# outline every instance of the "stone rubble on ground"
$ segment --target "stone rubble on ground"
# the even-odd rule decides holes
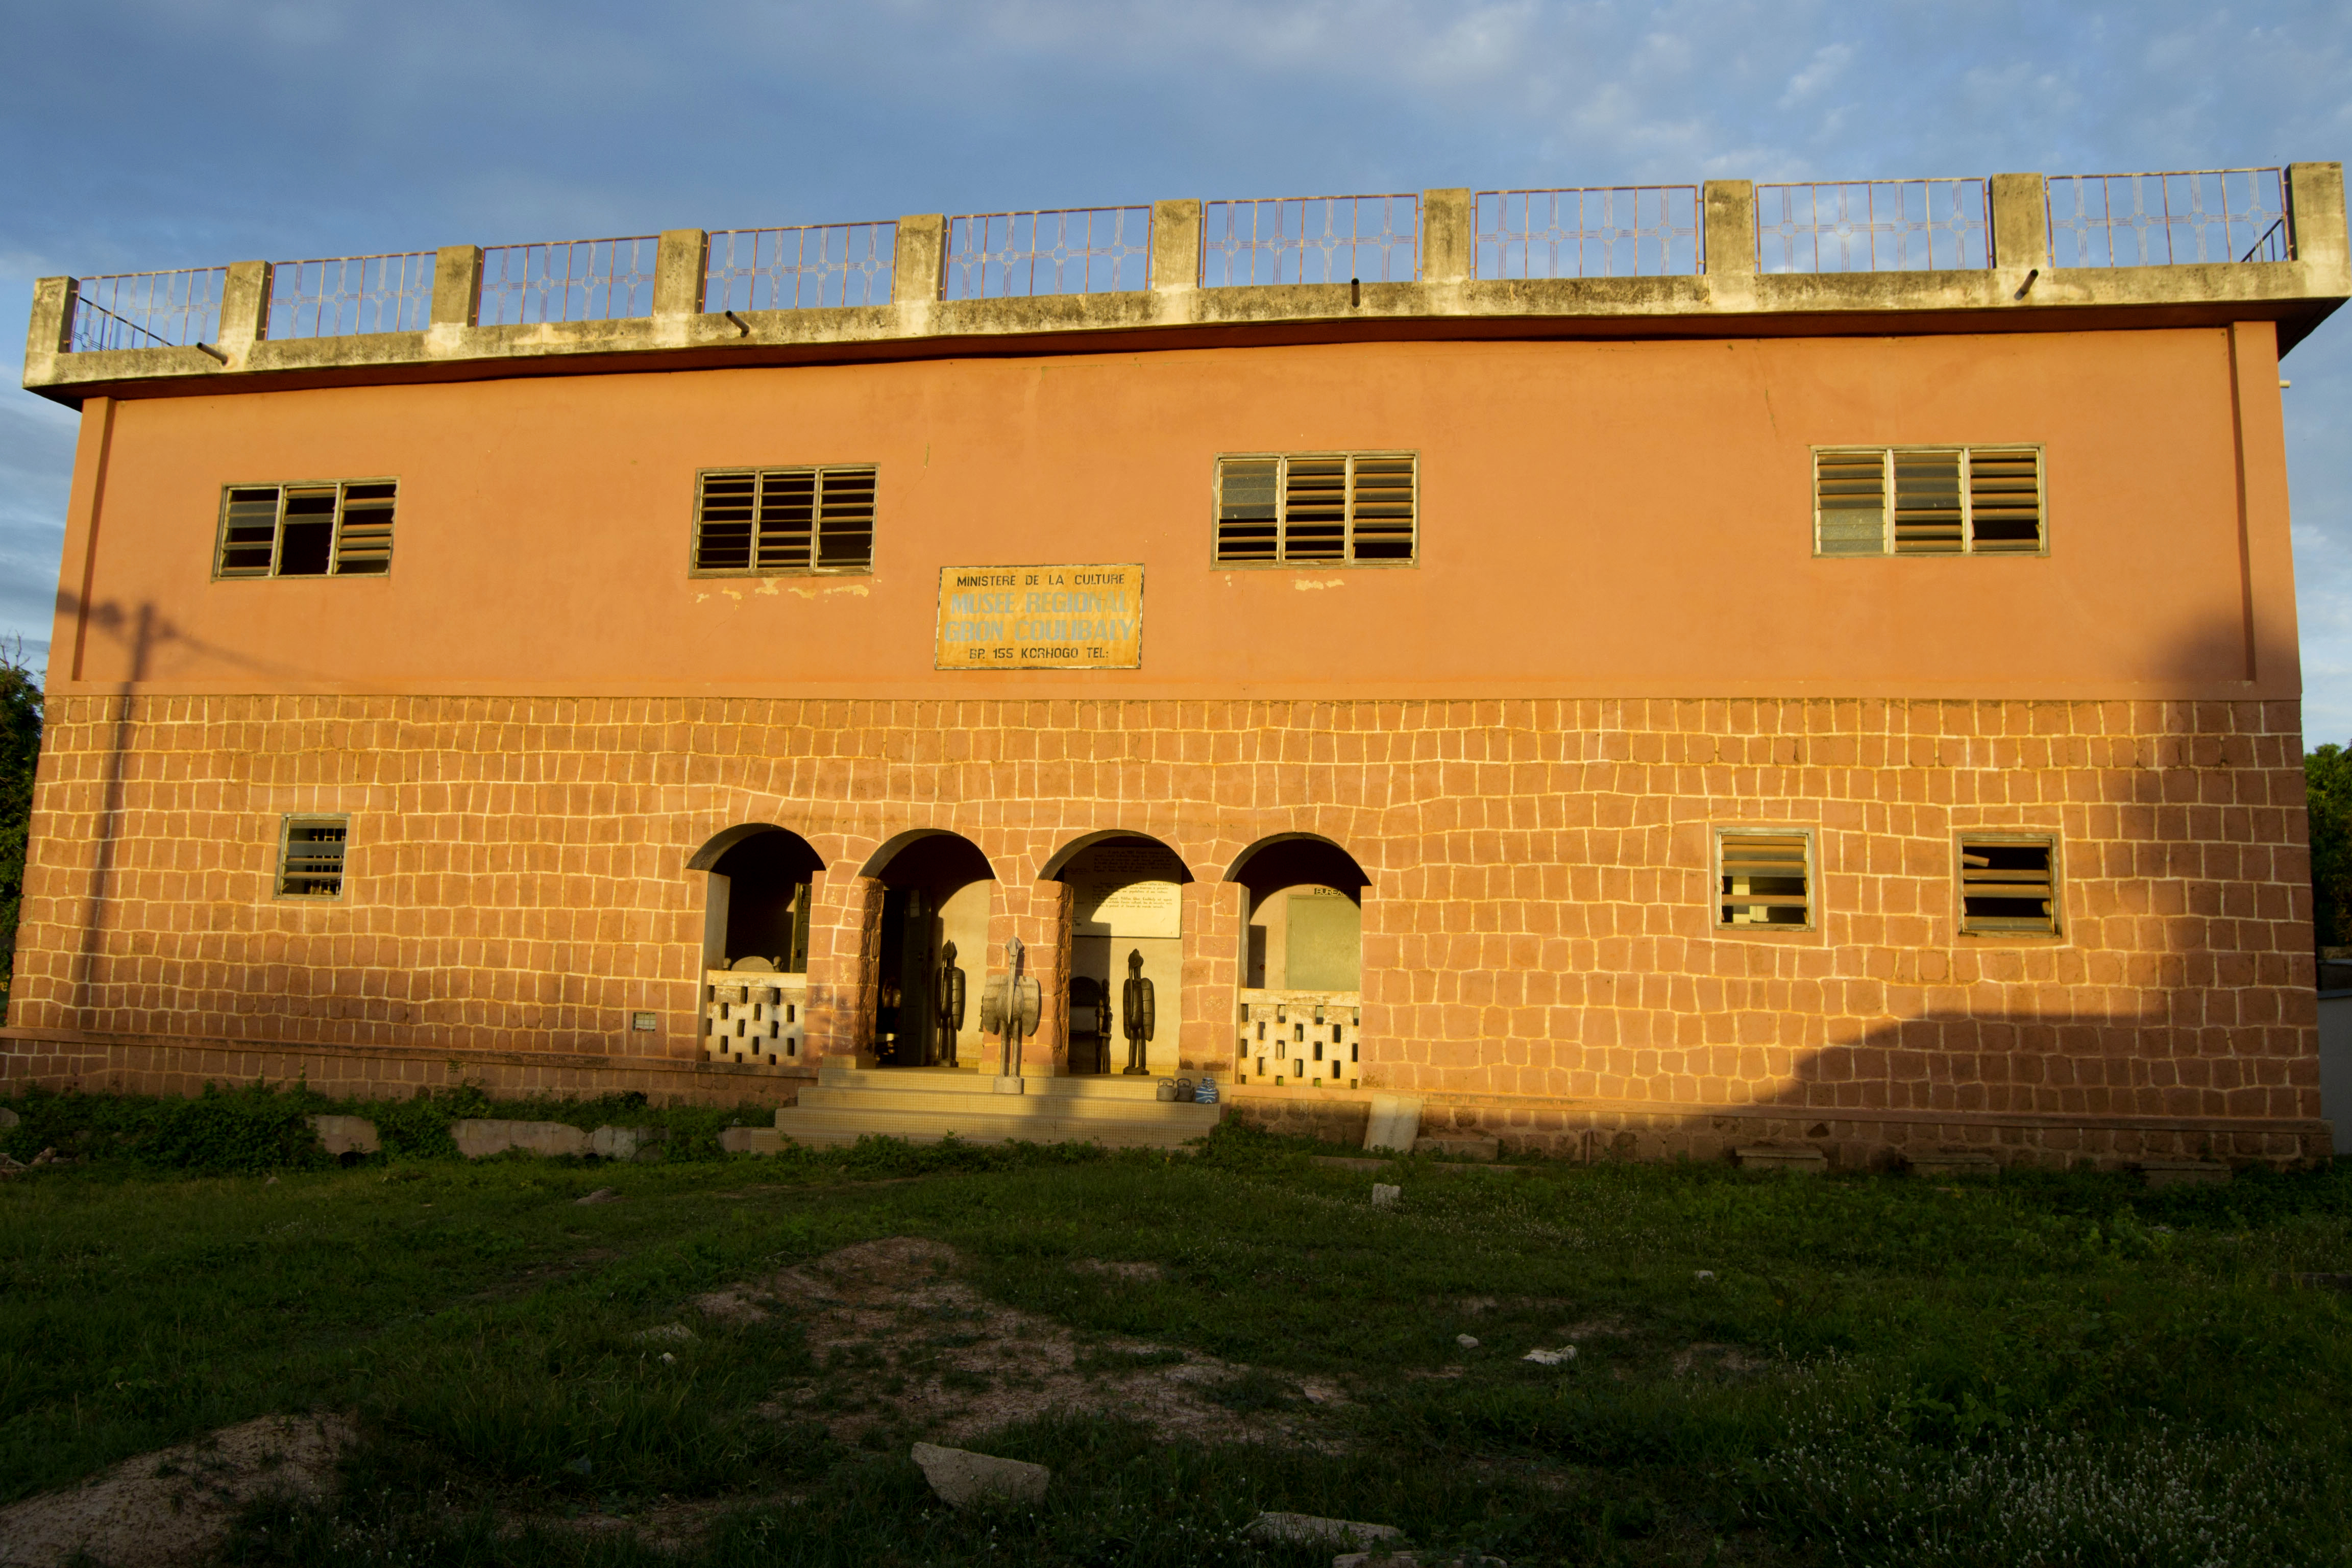
[[[1364,1147],[1368,1151],[1386,1151],[1400,1154],[1412,1152],[1417,1140],[1423,1104],[1417,1098],[1375,1094],[1370,1100]]]
[[[697,1337],[690,1329],[681,1323],[661,1324],[640,1331],[633,1337],[640,1342],[685,1342],[694,1341]]]
[[[45,1148],[29,1163],[19,1162],[5,1153],[0,1153],[0,1179],[16,1176],[44,1166],[69,1164],[78,1163],[74,1158],[59,1155],[54,1147]]]
[[[1247,1538],[1264,1542],[1296,1545],[1351,1547],[1364,1552],[1387,1542],[1402,1543],[1406,1537],[1399,1527],[1288,1512],[1262,1511],[1242,1532]]]
[[[1465,1350],[1478,1349],[1481,1342],[1475,1337],[1467,1333],[1457,1334],[1456,1341],[1457,1345]]]
[[[522,1121],[488,1119],[467,1119],[451,1121],[449,1130],[462,1157],[475,1160],[518,1149],[543,1155],[581,1155],[589,1152],[589,1133],[567,1123]]]
[[[992,1498],[1008,1500],[1034,1502],[1042,1500],[1052,1473],[1046,1467],[919,1442],[912,1446],[911,1457],[940,1500],[958,1509]]]
[[[1695,1281],[1703,1284],[1710,1284],[1716,1281],[1717,1277],[1714,1271],[1702,1269],[1695,1272]]]
[[[1545,1366],[1559,1365],[1576,1358],[1578,1352],[1574,1344],[1556,1349],[1532,1349],[1521,1360]]]
[[[382,1145],[378,1131],[371,1120],[360,1117],[339,1115],[313,1115],[307,1120],[325,1152],[331,1156],[339,1158],[346,1154],[363,1155],[380,1152]]]
[[[579,1206],[593,1205],[620,1201],[621,1194],[614,1189],[604,1186],[573,1201]]]
[[[1377,1207],[1396,1207],[1401,1201],[1402,1188],[1399,1184],[1374,1184],[1371,1192],[1371,1204]]]

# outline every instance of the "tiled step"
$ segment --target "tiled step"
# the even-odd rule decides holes
[[[860,1105],[850,1108],[786,1109],[777,1111],[775,1131],[799,1143],[846,1143],[868,1133],[932,1143],[950,1134],[975,1144],[1017,1141],[1040,1142],[1092,1142],[1109,1147],[1175,1147],[1210,1131],[1216,1123],[1218,1107],[1165,1107],[1201,1114],[1148,1120],[1066,1114],[1041,1102],[1032,1114],[975,1114]]]
[[[933,1068],[863,1068],[825,1063],[819,1068],[819,1086],[827,1089],[884,1089],[906,1092],[992,1092],[993,1071]],[[1024,1076],[1024,1098],[1048,1096],[1087,1100],[1157,1103],[1158,1075],[1128,1077],[1122,1074],[1054,1076],[1050,1077]]]
[[[996,1094],[983,1082],[977,1086],[872,1089],[835,1087],[823,1084],[801,1091],[797,1104],[803,1109],[853,1111],[861,1108],[887,1109],[914,1113],[1033,1117],[1040,1114],[1122,1121],[1216,1119],[1216,1107],[1191,1103],[1040,1093],[1031,1085],[1019,1097]]]

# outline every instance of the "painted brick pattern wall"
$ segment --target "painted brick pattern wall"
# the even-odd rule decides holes
[[[2298,712],[2294,703],[1554,700],[1344,702],[530,700],[323,697],[61,699],[44,754],[11,1013],[14,1075],[64,1058],[24,1032],[448,1052],[698,1057],[702,879],[682,867],[708,837],[737,822],[772,821],[802,833],[825,862],[810,953],[814,1047],[856,1050],[870,1016],[878,898],[860,868],[892,836],[918,826],[962,832],[999,875],[988,966],[1016,931],[1040,958],[1055,1040],[1067,897],[1035,874],[1073,837],[1110,828],[1158,837],[1191,867],[1181,1046],[1186,1063],[1227,1067],[1242,889],[1223,879],[1249,845],[1274,833],[1316,833],[1346,847],[1370,876],[1364,921],[1367,1083],[1447,1098],[1496,1123],[1570,1103],[1612,1115],[1742,1106],[1818,1111],[2309,1121],[2318,1109]],[[2063,842],[2066,935],[2055,943],[1958,937],[1953,835],[1960,829],[2054,830]],[[1818,834],[1819,929],[1718,933],[1710,923],[1713,826],[1801,825]],[[352,814],[348,898],[330,906],[269,896],[281,813]],[[657,1035],[626,1033],[636,1010],[658,1015]]]

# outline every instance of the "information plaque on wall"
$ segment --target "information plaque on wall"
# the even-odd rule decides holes
[[[1135,668],[1140,667],[1142,567],[1132,563],[941,568],[935,667],[941,669]]]

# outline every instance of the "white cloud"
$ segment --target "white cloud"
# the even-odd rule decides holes
[[[1784,109],[1791,108],[1811,98],[1838,79],[1853,58],[1854,50],[1848,43],[1832,43],[1817,50],[1804,68],[1790,77],[1778,106]]]

